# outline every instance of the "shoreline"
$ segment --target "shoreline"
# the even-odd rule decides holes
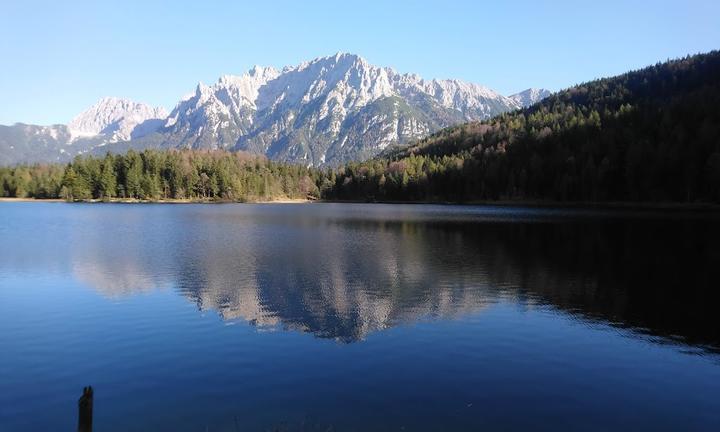
[[[710,203],[652,202],[624,202],[620,201],[606,202],[556,201],[530,200],[510,200],[457,202],[441,201],[359,201],[320,200],[317,202],[332,203],[375,204],[403,204],[457,206],[479,206],[512,207],[545,208],[568,209],[611,210],[649,210],[687,211],[720,212],[720,204]]]
[[[115,198],[107,200],[97,199],[78,200],[70,201],[59,198],[26,198],[0,197],[0,203],[5,202],[45,202],[68,203],[94,203],[117,204],[240,204],[244,203],[251,204],[298,204],[315,202],[313,200],[303,199],[282,198],[274,200],[242,201],[218,200],[177,199],[167,199],[153,200],[133,199]]]
[[[36,199],[38,198],[24,198],[4,197],[0,197],[0,203],[5,202],[65,202],[67,201],[59,198]]]
[[[478,201],[458,202],[430,201],[377,201],[347,200],[318,200],[283,198],[273,200],[241,201],[215,200],[170,199],[158,200],[124,199],[99,200],[95,199],[70,201],[58,198],[47,198],[49,199],[0,197],[0,202],[45,202],[68,203],[96,203],[119,204],[304,204],[315,203],[358,204],[401,204],[424,205],[463,206],[489,206],[512,207],[551,208],[565,208],[601,210],[605,209],[628,210],[654,210],[720,212],[720,204],[706,203],[687,203],[665,202],[656,203],[646,202],[576,202],[520,200]]]

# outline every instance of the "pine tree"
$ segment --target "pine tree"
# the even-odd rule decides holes
[[[114,168],[114,161],[111,155],[107,155],[104,161],[100,178],[100,188],[101,198],[111,198],[115,196],[117,187],[116,174]]]
[[[70,201],[74,200],[76,198],[74,196],[75,184],[77,180],[77,175],[74,170],[70,163],[66,168],[61,182],[63,190],[63,198]]]
[[[125,178],[126,182],[125,189],[128,196],[132,198],[140,198],[143,194],[142,186],[143,164],[142,160],[138,154],[131,150],[129,151],[125,157],[125,172],[126,170]]]

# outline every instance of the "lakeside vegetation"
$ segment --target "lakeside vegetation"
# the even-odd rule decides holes
[[[529,108],[501,115],[488,121],[468,123],[443,130],[406,148],[396,149],[366,162],[352,162],[336,169],[317,169],[270,161],[266,157],[222,151],[152,150],[100,157],[78,157],[68,165],[40,165],[0,168],[0,197],[62,198],[70,200],[104,199],[256,201],[278,199],[318,199],[362,201],[393,201],[462,202],[508,200],[579,202],[720,202],[720,52],[715,51],[655,65],[616,77],[582,84],[558,93]]]
[[[147,150],[138,153],[132,150],[123,155],[108,154],[103,158],[89,156],[76,158],[68,165],[40,165],[0,168],[0,181],[3,197],[62,198],[69,200],[103,200],[120,199],[143,200],[189,200],[260,201],[264,200],[318,198],[319,194],[316,184],[316,171],[300,166],[273,162],[264,157],[241,152],[178,150],[165,151]]]

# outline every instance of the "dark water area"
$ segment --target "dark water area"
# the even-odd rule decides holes
[[[0,431],[75,430],[78,398],[84,385],[95,387],[95,431],[185,431],[550,430],[720,430],[720,218],[713,214],[647,211],[603,211],[469,206],[326,204],[290,205],[139,205],[0,202]]]

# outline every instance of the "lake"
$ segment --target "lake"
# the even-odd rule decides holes
[[[94,421],[96,431],[301,431],[570,430],[720,430],[720,219],[715,215],[676,212],[537,209],[514,207],[351,204],[230,204],[224,205],[0,203],[0,431],[75,430],[78,398],[87,384],[95,388]]]

